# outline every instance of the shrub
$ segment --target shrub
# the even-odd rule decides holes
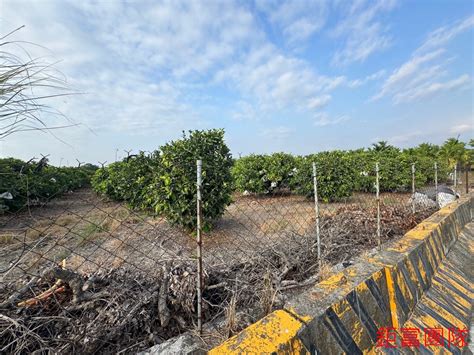
[[[194,229],[197,222],[196,196],[197,192],[196,181],[196,159],[202,159],[202,190],[203,202],[202,209],[205,228],[210,228],[213,222],[223,214],[226,207],[231,203],[232,183],[231,172],[232,160],[229,149],[224,142],[224,130],[214,129],[206,131],[189,131],[189,136],[184,133],[182,139],[171,142],[161,147],[161,151],[159,173],[155,176],[153,187],[148,190],[148,197],[155,202],[155,211],[167,217],[170,222],[183,226],[189,229]]]
[[[341,151],[334,151],[330,152],[324,152],[297,158],[295,172],[290,185],[293,192],[304,195],[309,197],[314,195],[312,162],[315,162],[317,167],[318,191],[318,197],[325,202],[338,200],[338,199],[351,196],[354,189],[355,171],[348,153]]]
[[[108,177],[109,179],[109,171],[108,167],[104,167],[97,169],[91,179],[91,185],[93,190],[98,194],[104,196],[110,196],[110,195],[113,191],[113,187],[110,183]]]
[[[355,180],[355,191],[374,192],[376,179],[375,168],[375,163],[379,161],[379,173],[380,191],[384,192],[405,191],[411,191],[412,178],[411,169],[412,163],[415,163],[415,185],[418,187],[434,183],[434,163],[438,158],[435,156],[429,156],[422,154],[416,149],[406,149],[402,151],[393,147],[379,151],[371,150],[357,150],[349,152],[354,167],[356,171]],[[447,174],[447,166],[442,162],[438,162],[438,181],[440,182]]]
[[[265,162],[264,168],[266,173],[266,180],[270,183],[269,190],[270,191],[285,189],[290,187],[290,182],[294,173],[295,166],[296,162],[295,158],[291,155],[286,153],[275,153],[266,157]]]
[[[254,154],[237,159],[232,168],[232,175],[235,188],[239,191],[242,192],[246,191],[256,193],[264,193],[268,191],[269,183],[266,178],[265,165],[265,161],[266,157],[263,155],[255,155]]]
[[[375,159],[374,154],[364,149],[359,149],[347,152],[350,163],[354,170],[354,191],[365,192],[371,192],[375,191],[375,163]]]
[[[252,155],[240,158],[235,163],[232,169],[232,174],[235,186],[238,191],[242,192],[246,191],[254,193],[267,193],[287,188],[289,187],[291,178],[295,167],[295,159],[292,155],[284,153],[275,153],[271,155]]]
[[[126,163],[122,161],[112,163],[106,167],[98,169],[95,173],[91,180],[92,185],[94,190],[98,193],[106,196],[114,200],[120,201],[124,200],[124,196],[127,189],[128,183],[124,174],[126,170]]]
[[[91,176],[94,170],[93,166],[82,167],[78,168],[66,167],[56,167],[47,165],[47,160],[43,160],[41,164],[33,162],[24,162],[18,159],[7,158],[5,159],[0,159],[0,193],[8,192],[12,195],[12,199],[0,198],[0,210],[4,211],[7,210],[15,211],[20,209],[30,201],[35,201],[42,202],[66,192],[88,185]]]
[[[149,197],[149,189],[153,187],[153,183],[154,175],[159,173],[160,161],[160,151],[156,151],[149,156],[142,152],[137,155],[133,156],[126,160],[122,170],[123,182],[125,182],[126,186],[121,186],[121,197],[128,202],[131,207],[142,209],[153,209],[154,202]]]

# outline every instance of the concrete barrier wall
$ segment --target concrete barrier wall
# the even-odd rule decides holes
[[[359,257],[353,265],[321,282],[310,289],[305,291],[286,304],[285,309],[276,311],[249,327],[219,346],[211,350],[209,354],[244,353],[318,353],[329,354],[342,353],[357,354],[371,350],[376,342],[377,330],[382,327],[390,327],[399,328],[404,324],[422,296],[430,287],[436,270],[456,241],[463,227],[471,221],[474,207],[474,196],[470,195],[451,204],[440,210],[408,232],[401,238],[386,244],[381,251]]]

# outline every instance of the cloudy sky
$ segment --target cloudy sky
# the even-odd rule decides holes
[[[51,100],[50,104],[80,125],[55,132],[57,139],[48,134],[17,133],[0,141],[0,156],[14,156],[26,159],[41,154],[51,154],[51,163],[83,161],[112,161],[125,150],[152,150],[188,129],[225,128],[227,141],[234,155],[283,151],[301,154],[330,149],[363,147],[381,139],[403,147],[426,141],[440,143],[448,137],[459,134],[465,139],[473,138],[474,4],[471,0],[303,1],[131,1],[98,1],[0,0],[0,37],[20,26],[26,25],[9,39],[32,42],[41,46],[24,44],[32,56],[51,63],[66,76],[70,87],[81,94]],[[60,118],[46,115],[42,117],[55,125]]]

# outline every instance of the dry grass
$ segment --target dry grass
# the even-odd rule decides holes
[[[320,269],[318,274],[319,280],[323,280],[327,279],[333,274],[332,265],[330,263],[323,261]]]
[[[228,338],[232,336],[237,332],[239,331],[236,313],[237,313],[236,305],[237,303],[235,294],[233,294],[228,305],[225,310],[225,314],[226,324],[225,328],[226,338]]]
[[[14,238],[17,237],[13,234],[9,233],[4,233],[6,234],[0,234],[0,245],[6,245],[14,243],[16,239]]]

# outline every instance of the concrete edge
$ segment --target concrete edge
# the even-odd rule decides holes
[[[359,257],[353,265],[321,282],[296,297],[286,304],[285,309],[273,312],[209,352],[211,354],[262,353],[352,353],[357,354],[370,350],[376,341],[376,331],[382,327],[399,327],[405,323],[421,297],[430,287],[436,270],[456,241],[462,229],[472,218],[474,203],[474,195],[470,194],[438,211],[408,232],[401,238],[385,245],[382,251]]]

